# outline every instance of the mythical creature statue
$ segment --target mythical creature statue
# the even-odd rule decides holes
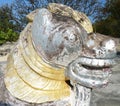
[[[116,47],[115,43],[114,38],[109,37],[98,33],[94,33],[90,20],[88,19],[86,15],[80,12],[76,11],[69,7],[61,4],[50,3],[47,8],[38,9],[27,15],[29,22],[25,29],[21,32],[19,41],[8,57],[7,71],[4,79],[6,87],[10,96],[15,98],[26,103],[32,103],[42,105],[46,103],[56,103],[56,106],[62,106],[62,105],[66,106],[71,105],[73,100],[72,95],[74,92],[72,88],[74,84],[78,84],[84,86],[88,88],[102,87],[108,83],[108,79],[111,74],[111,68],[114,64],[114,58],[116,55]],[[60,104],[59,101],[63,101],[64,104]]]

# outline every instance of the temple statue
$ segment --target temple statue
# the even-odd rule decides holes
[[[27,15],[29,22],[25,28],[20,34],[20,38],[14,48],[9,55],[5,74],[2,89],[4,89],[4,95],[3,100],[4,102],[13,106],[89,106],[90,98],[92,89],[102,87],[107,85],[109,80],[108,80],[111,73],[111,67],[115,64],[116,50],[116,43],[114,38],[103,35],[98,33],[94,33],[92,25],[88,17],[84,13],[76,11],[69,7],[61,4],[50,3],[47,8],[38,9],[34,11]]]

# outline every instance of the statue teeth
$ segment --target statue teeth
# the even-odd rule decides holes
[[[93,59],[83,57],[79,58],[78,62],[77,60],[76,62],[77,62],[84,65],[93,66],[98,67],[111,66],[115,65],[115,61],[112,59],[104,59],[106,60],[102,59]]]
[[[111,64],[109,60],[105,60],[104,65],[105,66],[110,66]]]
[[[82,61],[82,63],[86,63],[87,59],[85,58],[83,58]]]
[[[92,61],[92,65],[95,66],[99,65],[98,64],[98,60],[94,59]]]
[[[92,60],[91,59],[87,59],[86,63],[87,61],[87,64],[91,64],[92,62]]]
[[[104,66],[104,60],[99,60],[98,65],[100,66]]]

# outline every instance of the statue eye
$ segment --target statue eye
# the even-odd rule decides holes
[[[77,40],[77,36],[74,34],[70,34],[68,39],[69,39],[70,42],[75,42]]]
[[[77,35],[73,34],[71,34],[64,37],[67,41],[68,41],[72,43],[76,41],[77,39]]]

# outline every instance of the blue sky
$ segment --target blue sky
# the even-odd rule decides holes
[[[7,3],[9,4],[13,2],[15,0],[0,0],[0,6],[1,6]],[[106,1],[104,0],[98,0],[104,2]]]
[[[1,6],[7,3],[7,4],[11,4],[14,0],[0,0],[0,6]]]
[[[0,0],[0,6],[4,5],[5,4],[10,4],[15,0]],[[99,0],[100,2],[105,3],[106,0]],[[92,20],[93,21],[92,17],[88,17]]]

